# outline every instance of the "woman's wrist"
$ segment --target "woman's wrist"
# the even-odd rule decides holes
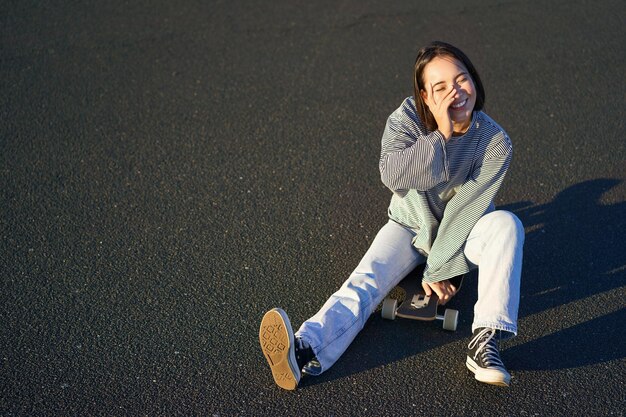
[[[443,137],[446,142],[452,137],[452,130],[448,131],[450,132],[446,132],[443,130],[438,128],[437,130]]]

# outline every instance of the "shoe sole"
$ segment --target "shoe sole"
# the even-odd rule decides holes
[[[466,365],[469,370],[474,373],[475,379],[481,382],[493,385],[509,387],[510,383],[510,375],[504,373],[500,371],[488,369],[483,369],[478,366],[475,361],[468,356],[466,360]]]
[[[289,320],[285,312],[280,309],[276,308],[267,312],[264,316],[261,322],[259,334],[259,338],[262,351],[271,369],[275,383],[280,387],[287,390],[294,390],[297,386],[301,377],[301,373],[298,368],[295,356],[295,349],[292,345],[294,338],[294,334]]]

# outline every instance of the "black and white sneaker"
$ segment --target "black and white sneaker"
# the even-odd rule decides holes
[[[496,330],[491,328],[479,328],[474,331],[472,339],[468,346],[469,351],[466,361],[466,365],[469,370],[475,374],[475,379],[485,383],[502,386],[509,386],[511,377],[509,373],[506,369],[501,359],[495,338]]]
[[[274,380],[279,387],[289,390],[294,390],[300,381],[302,373],[301,369],[314,358],[312,350],[303,340],[295,338],[290,322],[286,313],[282,309],[276,308],[267,312],[264,316],[261,322],[259,334],[259,338],[262,351],[270,366]]]

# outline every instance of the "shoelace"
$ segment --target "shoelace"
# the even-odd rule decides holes
[[[496,333],[496,329],[485,328],[475,336],[470,342],[467,349],[473,349],[480,341],[481,343],[475,353],[473,358],[475,361],[480,353],[483,362],[488,366],[499,366],[504,367],[503,362],[501,361],[497,347],[493,338]],[[483,341],[480,340],[485,337],[489,333],[488,337]]]

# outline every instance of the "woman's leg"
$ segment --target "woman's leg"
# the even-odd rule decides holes
[[[524,229],[518,218],[510,212],[502,211],[494,211],[482,217],[471,231],[464,250],[466,258],[472,263],[478,266],[478,299],[474,308],[474,321],[472,327],[473,336],[468,346],[466,365],[479,381],[496,385],[509,386],[511,377],[500,357],[497,341],[498,338],[509,337],[517,334],[517,318],[519,302],[523,244],[524,240]]]
[[[507,211],[497,210],[482,217],[471,231],[466,243],[464,251],[466,258],[473,264],[478,266],[478,299],[474,308],[474,319],[471,331],[483,327],[488,327],[507,332],[512,335],[517,335],[517,317],[519,304],[523,246],[524,240],[524,228],[519,219],[513,214]]]
[[[330,368],[344,352],[362,328],[373,311],[386,295],[414,268],[425,261],[424,257],[418,253],[412,245],[413,232],[390,220],[379,232],[358,266],[337,292],[333,294],[316,314],[304,323],[296,334],[296,338],[301,338],[311,346],[317,360],[312,362],[305,369],[308,373],[316,375]]]

